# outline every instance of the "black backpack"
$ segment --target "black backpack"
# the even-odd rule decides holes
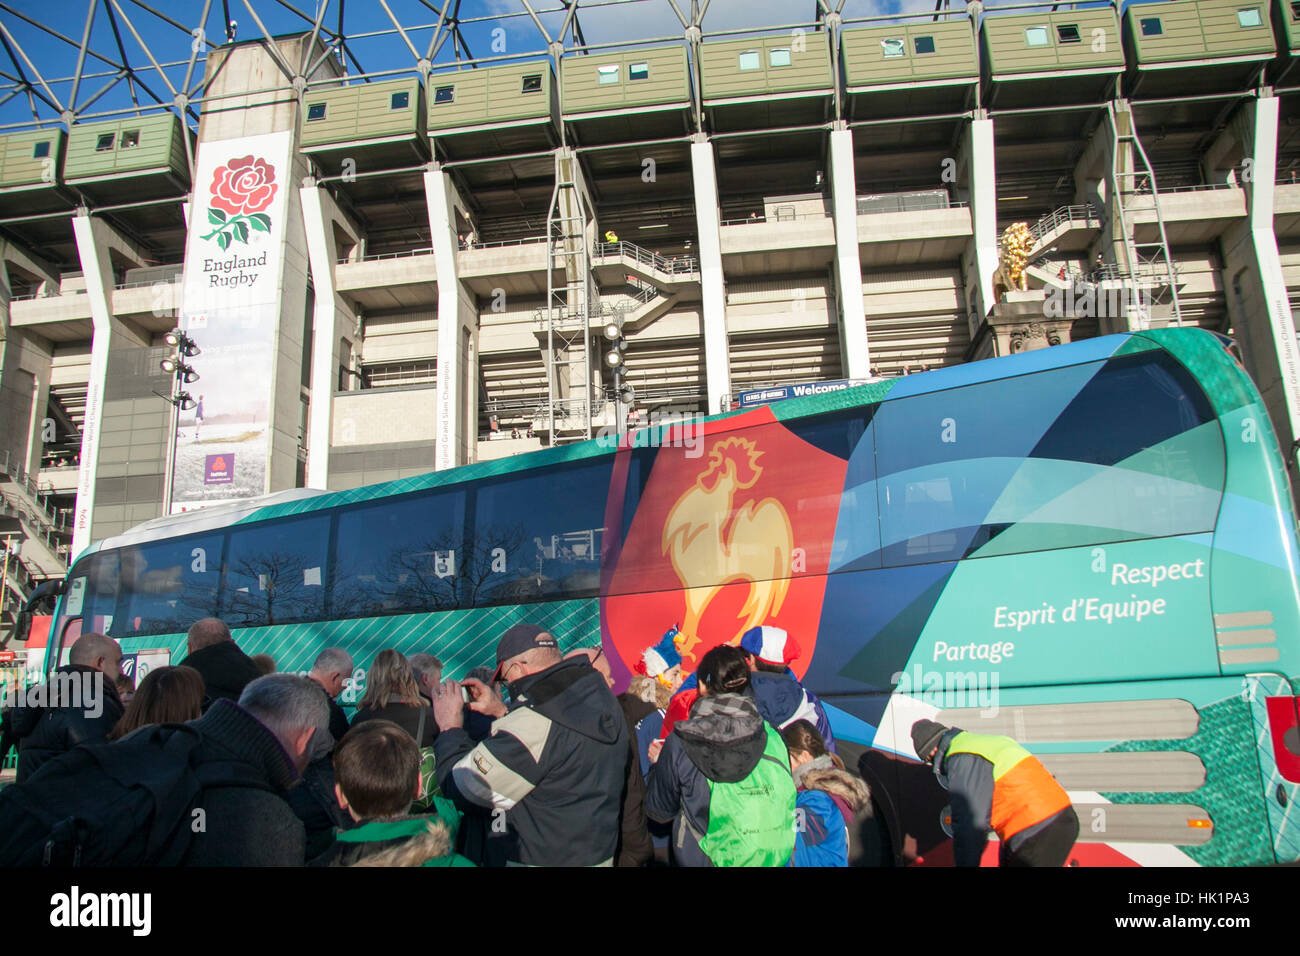
[[[146,726],[119,741],[86,743],[42,765],[27,781],[0,790],[0,867],[176,866],[183,860],[194,836],[193,813],[203,790],[218,787],[249,787],[274,792],[250,765],[228,762],[198,761],[201,733],[187,724]]]

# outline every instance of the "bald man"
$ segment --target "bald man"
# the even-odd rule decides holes
[[[10,715],[11,730],[18,740],[19,756],[16,781],[21,783],[34,773],[42,764],[80,744],[105,739],[125,711],[114,685],[121,676],[122,651],[116,641],[102,634],[88,633],[77,639],[70,652],[68,664],[55,670],[49,682],[27,690]]]
[[[205,711],[217,698],[236,702],[247,685],[263,675],[256,664],[234,641],[227,625],[218,618],[204,618],[192,625],[187,634],[187,656],[182,663],[198,671],[204,679],[207,697],[204,706]]]

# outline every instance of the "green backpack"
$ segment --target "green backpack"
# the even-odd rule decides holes
[[[783,867],[789,861],[795,846],[795,822],[796,790],[789,767],[788,751],[779,733],[769,724],[764,723],[767,739],[763,754],[755,768],[744,780],[734,783],[709,782],[710,796],[708,829],[698,844],[715,866]]]
[[[414,802],[415,812],[424,812],[434,805],[435,799],[441,799],[442,795],[436,776],[436,764],[434,748],[430,747],[421,747],[419,751],[420,759],[419,773],[420,793]],[[426,716],[425,709],[421,708],[417,729],[417,744],[422,740]]]

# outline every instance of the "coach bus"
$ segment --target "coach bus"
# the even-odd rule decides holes
[[[950,864],[946,796],[913,752],[908,729],[918,717],[1017,738],[1040,757],[1072,796],[1082,827],[1071,861],[1082,865],[1261,864],[1298,858],[1300,827],[1289,819],[1300,779],[1300,732],[1293,681],[1300,668],[1297,534],[1286,464],[1260,397],[1225,338],[1198,329],[1168,329],[1099,338],[763,406],[340,492],[299,491],[152,521],[80,554],[61,590],[48,666],[79,632],[107,632],[129,652],[165,649],[179,663],[188,624],[209,614],[226,619],[245,652],[272,654],[282,671],[305,671],[323,646],[347,647],[359,666],[350,692],[356,700],[369,661],[383,648],[437,653],[452,677],[491,660],[497,635],[518,620],[546,626],[567,648],[602,643],[619,681],[668,626],[680,626],[687,670],[709,649],[760,623],[786,628],[803,649],[793,671],[826,703],[841,750],[869,781],[885,863]]]

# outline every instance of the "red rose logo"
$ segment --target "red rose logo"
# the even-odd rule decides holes
[[[264,160],[250,155],[232,160],[215,171],[210,191],[212,195],[211,206],[221,210],[231,216],[260,212],[270,205],[278,188],[274,168]]]
[[[210,190],[211,196],[208,212],[208,222],[218,228],[200,238],[207,240],[215,239],[222,250],[227,249],[235,239],[246,244],[251,231],[269,232],[271,219],[261,211],[269,207],[278,189],[274,167],[261,158],[250,155],[245,157],[233,159],[215,170]]]

